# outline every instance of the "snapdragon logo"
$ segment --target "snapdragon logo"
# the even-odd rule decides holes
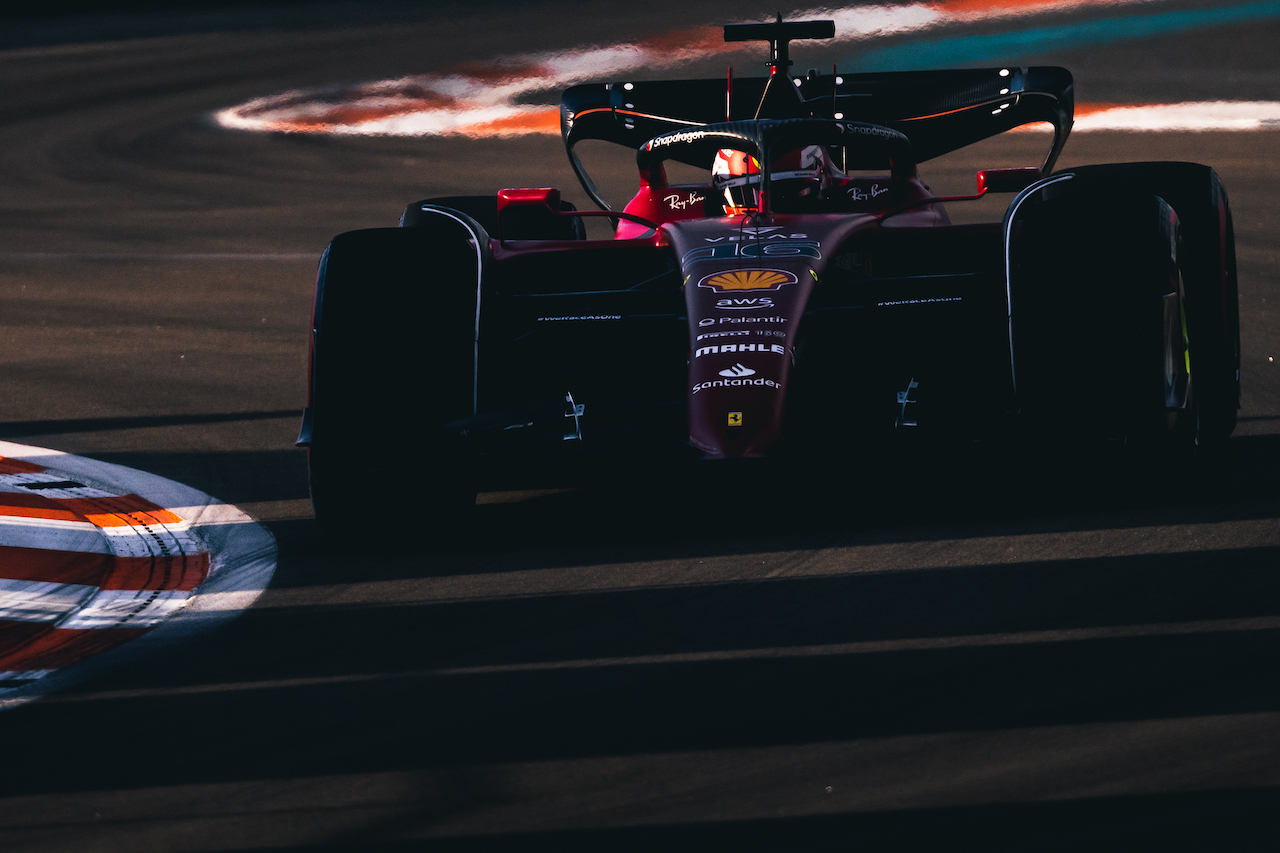
[[[732,367],[718,371],[719,375],[726,377],[735,378],[754,375],[756,371],[746,367],[739,362],[739,363]]]
[[[646,150],[651,150],[669,145],[687,142],[691,142],[705,138],[708,134],[703,131],[684,131],[658,137],[649,141],[646,146]]]
[[[865,125],[846,123],[837,123],[838,132],[867,136],[873,136],[888,140],[905,140],[904,136],[900,133],[891,129],[873,125]]]

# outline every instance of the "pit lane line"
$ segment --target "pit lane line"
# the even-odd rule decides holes
[[[11,708],[234,618],[260,596],[275,570],[276,548],[273,537],[246,514],[199,491],[145,472],[49,450],[0,441],[0,633],[9,647],[0,652],[0,710]]]

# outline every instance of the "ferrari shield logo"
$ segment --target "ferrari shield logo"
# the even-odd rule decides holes
[[[699,287],[706,287],[718,292],[757,290],[777,290],[783,286],[797,283],[797,277],[791,273],[779,270],[763,269],[753,270],[733,270],[708,275],[699,282]]]
[[[738,427],[742,426],[742,412],[730,412],[728,415],[728,426],[733,427]]]

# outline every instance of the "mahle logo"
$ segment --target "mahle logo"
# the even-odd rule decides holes
[[[699,283],[698,287],[707,287],[718,293],[753,290],[777,290],[785,285],[796,284],[798,280],[794,274],[780,270],[764,269],[736,270],[717,273],[706,276]]]
[[[698,347],[695,351],[695,358],[700,358],[706,355],[733,353],[744,353],[748,352],[786,355],[786,349],[784,345],[775,343],[731,343],[727,344],[709,345]],[[734,375],[747,375],[734,373]]]

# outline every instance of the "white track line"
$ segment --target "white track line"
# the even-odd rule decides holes
[[[82,607],[98,592],[97,587],[80,584],[64,584],[48,582],[0,579],[0,619],[14,621],[55,622]]]
[[[4,546],[72,552],[106,554],[111,553],[101,529],[87,522],[64,521],[55,519],[25,518],[0,516],[0,533]]]
[[[87,605],[74,612],[70,618],[58,624],[59,629],[90,629],[114,627],[126,619],[128,627],[152,627],[175,615],[189,600],[194,593],[180,590],[167,590],[158,592],[149,590],[103,590],[96,593]]]

